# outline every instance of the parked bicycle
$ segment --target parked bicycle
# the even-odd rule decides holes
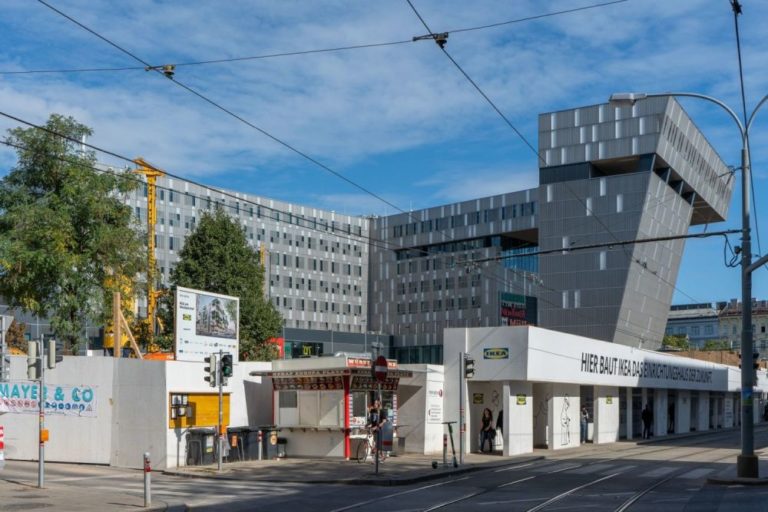
[[[363,429],[362,431],[365,435],[358,445],[356,456],[359,463],[366,461],[370,455],[372,461],[374,460],[372,455],[377,454],[379,458],[379,462],[383,462],[387,457],[387,452],[383,450],[376,450],[376,436],[374,431],[370,429]]]

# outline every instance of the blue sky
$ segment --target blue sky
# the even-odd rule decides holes
[[[510,129],[430,40],[381,47],[176,68],[177,79],[402,209],[419,208],[536,186],[537,157]],[[614,5],[483,30],[451,33],[446,49],[535,147],[539,113],[604,102],[613,91],[692,91],[712,95],[741,110],[733,18],[728,0],[631,0]],[[394,210],[155,74],[140,69],[97,73],[0,74],[0,110],[39,124],[52,112],[71,115],[95,130],[91,143],[129,157],[140,156],[170,172],[213,185],[354,214],[390,214]],[[426,31],[405,0],[360,1],[315,1],[49,0],[53,5],[154,65],[410,40]],[[0,72],[138,66],[137,62],[33,0],[4,0],[0,6]],[[484,1],[412,0],[435,33],[488,24],[600,3],[595,0]],[[722,239],[688,241],[673,303],[723,300],[740,297],[740,271],[724,267]],[[743,0],[744,13],[740,20],[748,109],[768,92],[767,1]],[[695,99],[681,102],[727,164],[739,165],[740,138],[730,119],[716,107]],[[763,149],[768,139],[768,111],[759,115],[752,131],[755,203],[762,252],[768,252],[768,157]],[[736,186],[727,222],[707,227],[710,231],[740,227],[740,187]],[[755,274],[753,296],[768,299],[768,270]],[[14,164],[14,152],[0,146],[0,176]],[[0,131],[16,126],[12,121],[1,119]],[[124,165],[104,155],[103,162]]]

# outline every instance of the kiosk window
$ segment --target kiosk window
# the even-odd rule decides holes
[[[343,391],[321,391],[319,394],[319,404],[320,406],[319,425],[326,426],[341,426],[343,421]]]
[[[281,408],[297,408],[297,395],[296,391],[280,391],[279,402]]]

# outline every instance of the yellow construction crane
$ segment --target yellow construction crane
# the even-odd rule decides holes
[[[163,293],[155,290],[155,268],[156,264],[155,251],[155,228],[157,220],[156,191],[156,181],[158,177],[165,175],[164,172],[149,164],[143,158],[139,157],[132,161],[140,167],[132,172],[144,175],[147,183],[147,233],[148,237],[147,242],[148,251],[147,266],[147,318],[151,331],[154,332],[156,320],[156,314],[157,298]]]

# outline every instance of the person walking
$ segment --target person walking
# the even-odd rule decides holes
[[[580,441],[582,444],[587,442],[588,427],[589,415],[588,411],[586,407],[582,407],[581,411],[580,420]]]
[[[489,408],[484,408],[481,421],[480,444],[480,452],[483,453],[486,440],[488,441],[489,447],[489,451],[493,452],[493,429],[492,425],[493,421],[493,415]]]
[[[646,404],[641,414],[641,418],[643,423],[643,439],[649,439],[651,436],[651,426],[653,419],[653,414],[648,404]]]

